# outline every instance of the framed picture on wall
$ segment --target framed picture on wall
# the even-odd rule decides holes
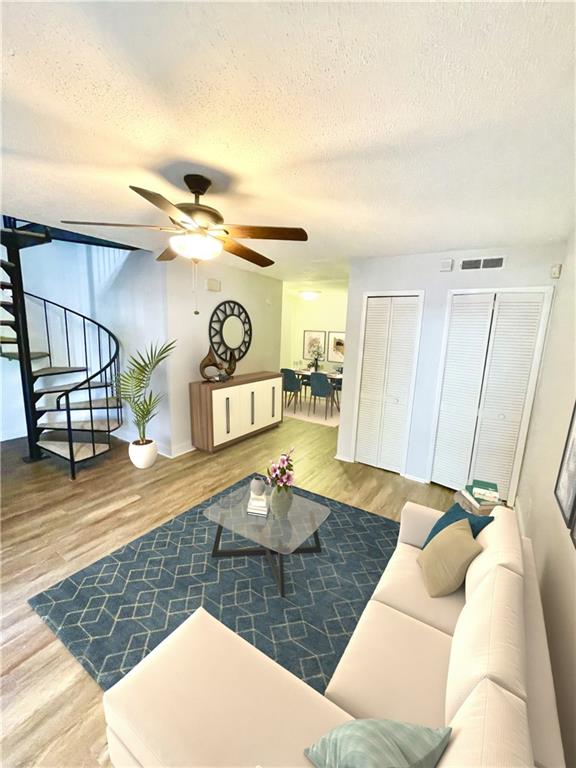
[[[572,528],[572,537],[574,541],[574,530],[576,527],[576,406],[575,404],[572,414],[566,442],[564,449],[554,492],[555,496],[567,525]]]
[[[330,331],[328,334],[328,347],[327,358],[328,362],[340,363],[344,363],[345,341],[345,332],[340,332]]]
[[[325,331],[304,330],[303,349],[303,358],[306,360],[312,360],[316,353],[321,357],[325,355],[326,333]]]

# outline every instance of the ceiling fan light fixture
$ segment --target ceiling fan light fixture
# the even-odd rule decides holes
[[[173,251],[184,258],[201,261],[214,259],[221,254],[223,247],[223,242],[202,232],[187,232],[189,233],[175,235],[169,238],[170,246]]]

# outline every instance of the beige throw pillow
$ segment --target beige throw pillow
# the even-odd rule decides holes
[[[456,522],[447,527],[437,534],[421,552],[418,557],[426,588],[431,597],[440,597],[453,593],[463,584],[469,564],[482,551],[482,547],[473,537],[468,520],[464,519]]]

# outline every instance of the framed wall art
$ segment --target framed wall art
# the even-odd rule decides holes
[[[576,527],[576,404],[572,412],[570,424],[557,479],[554,492],[557,501],[567,526],[571,528],[573,532]]]
[[[330,331],[328,334],[328,347],[327,358],[328,362],[339,363],[344,363],[345,343],[345,332],[340,332]]]
[[[303,358],[306,360],[313,360],[317,355],[320,359],[325,355],[326,333],[325,331],[304,330],[303,347]]]

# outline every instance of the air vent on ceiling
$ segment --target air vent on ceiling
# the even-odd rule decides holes
[[[466,259],[461,261],[461,270],[476,270],[482,268],[482,259]]]
[[[488,257],[483,259],[465,259],[460,262],[460,270],[498,269],[504,268],[504,257]]]
[[[503,268],[504,264],[504,257],[491,257],[489,258],[484,258],[482,262],[482,269],[496,269]]]

